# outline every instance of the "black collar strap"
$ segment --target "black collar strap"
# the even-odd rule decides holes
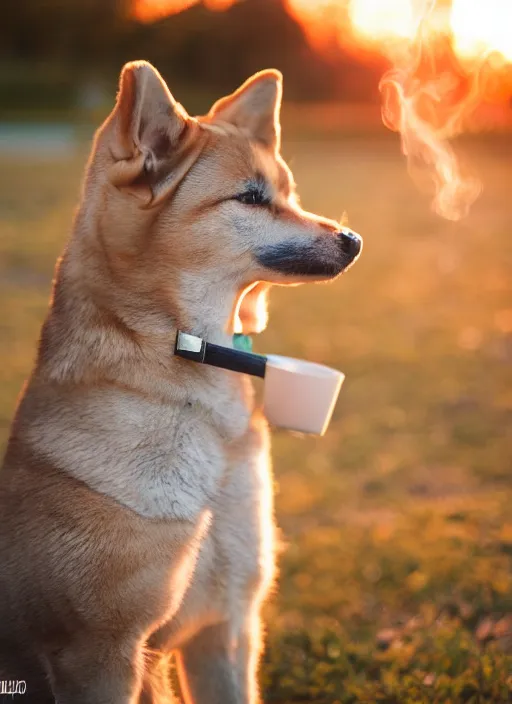
[[[267,358],[257,354],[238,350],[209,343],[202,339],[178,330],[174,352],[176,356],[195,362],[262,378],[265,377]]]

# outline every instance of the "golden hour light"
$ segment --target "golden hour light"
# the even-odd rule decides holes
[[[401,134],[403,152],[407,157],[410,169],[417,171],[416,164],[423,164],[423,172],[429,174],[435,192],[433,207],[439,213],[453,221],[463,217],[480,192],[480,184],[473,178],[464,174],[449,143],[450,139],[467,130],[476,110],[486,104],[505,104],[512,91],[509,69],[512,64],[512,0],[370,0],[275,0],[282,2],[290,16],[300,23],[311,46],[319,53],[325,54],[342,47],[350,52],[355,62],[363,63],[380,54],[388,60],[390,68],[381,79],[380,86],[383,97],[382,118],[387,127]],[[186,9],[200,0],[135,0],[137,17],[145,20]],[[203,0],[206,7],[225,11],[238,0]]]
[[[428,31],[453,36],[453,50],[463,59],[478,57],[494,52],[500,54],[507,62],[512,62],[512,2],[508,0],[453,0],[446,2],[431,0],[285,0],[285,5],[292,16],[300,23],[313,45],[319,48],[324,41],[335,37],[340,44],[352,46],[359,43],[366,48],[370,45],[380,53],[389,54],[390,48],[395,48],[400,40],[410,40],[415,37],[418,24],[429,15]],[[134,14],[139,21],[148,22],[185,10],[196,4],[200,0],[134,0]],[[222,11],[230,8],[237,0],[202,0],[208,9]]]
[[[512,0],[458,0],[453,0],[451,16],[451,26],[454,38],[454,48],[459,55],[465,57],[475,57],[495,52],[501,55],[507,62],[512,62]]]
[[[195,4],[196,0],[137,0],[134,4],[134,15],[139,21],[146,22],[150,22],[169,15],[178,13],[190,7]]]
[[[343,37],[347,40],[348,8],[348,0],[285,0],[289,12],[302,26],[311,43],[320,50],[327,39],[335,38],[343,44]]]
[[[411,0],[396,0],[385,2],[377,0],[352,0],[350,7],[350,17],[353,29],[356,33],[367,39],[378,41],[386,41],[392,39],[413,37],[415,33],[415,19]]]
[[[512,704],[512,196],[512,0],[3,0],[0,59],[0,704],[341,704],[389,702]]]
[[[142,22],[151,22],[173,14],[179,13],[197,4],[198,0],[135,0],[134,5],[134,14],[137,19]],[[204,0],[204,3],[207,8],[216,11],[222,11],[227,9],[232,5],[234,0]]]

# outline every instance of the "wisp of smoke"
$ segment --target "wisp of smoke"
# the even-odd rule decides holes
[[[478,104],[480,92],[478,71],[470,78],[458,72],[455,57],[446,50],[447,37],[436,31],[436,0],[409,0],[413,3],[414,35],[395,44],[390,44],[387,54],[393,65],[379,83],[383,97],[382,118],[387,127],[400,133],[403,154],[407,157],[411,176],[417,181],[426,175],[433,186],[433,209],[442,216],[451,220],[458,220],[466,215],[481,191],[481,183],[474,177],[463,173],[458,159],[449,141],[462,132],[464,120]]]

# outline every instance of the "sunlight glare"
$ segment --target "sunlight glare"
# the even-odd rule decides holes
[[[409,38],[414,37],[416,31],[413,10],[410,0],[396,0],[384,2],[380,0],[352,0],[350,8],[350,19],[355,32],[366,38],[381,41],[392,38]]]
[[[412,175],[428,176],[434,187],[433,207],[440,215],[455,220],[464,216],[480,192],[480,182],[463,172],[449,141],[465,130],[467,121],[490,94],[491,74],[501,93],[494,87],[494,94],[505,100],[510,96],[510,69],[512,65],[512,0],[283,0],[285,8],[301,25],[309,41],[317,51],[327,54],[333,48],[344,47],[364,60],[368,53],[385,57],[391,65],[379,84],[383,95],[383,121],[391,129],[400,133],[403,151],[407,158]],[[137,19],[148,21],[189,8],[200,0],[134,0]],[[207,9],[226,10],[238,0],[202,0]]]
[[[311,43],[319,50],[325,49],[325,41],[333,38],[341,42],[346,33],[347,17],[349,0],[285,0],[285,4],[291,16],[299,22]]]
[[[482,56],[494,51],[499,53],[507,62],[512,62],[512,0],[469,0],[452,0],[451,25],[454,37],[454,47],[457,53],[463,57],[469,57]]]

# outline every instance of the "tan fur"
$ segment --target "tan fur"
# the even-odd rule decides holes
[[[157,71],[143,61],[124,67],[116,107],[96,135],[72,235],[57,268],[52,299],[42,333],[36,365],[21,397],[12,428],[0,482],[0,678],[27,680],[26,702],[70,704],[128,704],[171,700],[167,674],[169,653],[177,651],[182,686],[188,704],[254,704],[259,699],[256,675],[261,640],[260,607],[274,575],[272,483],[268,459],[268,436],[265,421],[253,409],[251,385],[246,377],[180,360],[172,355],[177,328],[229,347],[234,330],[261,330],[266,324],[265,303],[269,285],[304,282],[312,278],[269,270],[254,258],[255,249],[289,241],[327,242],[339,225],[301,210],[291,174],[279,155],[281,78],[274,70],[256,75],[234,95],[220,101],[206,117],[192,118],[176,103]],[[251,207],[232,200],[256,173],[263,174],[272,191],[272,209]]]

